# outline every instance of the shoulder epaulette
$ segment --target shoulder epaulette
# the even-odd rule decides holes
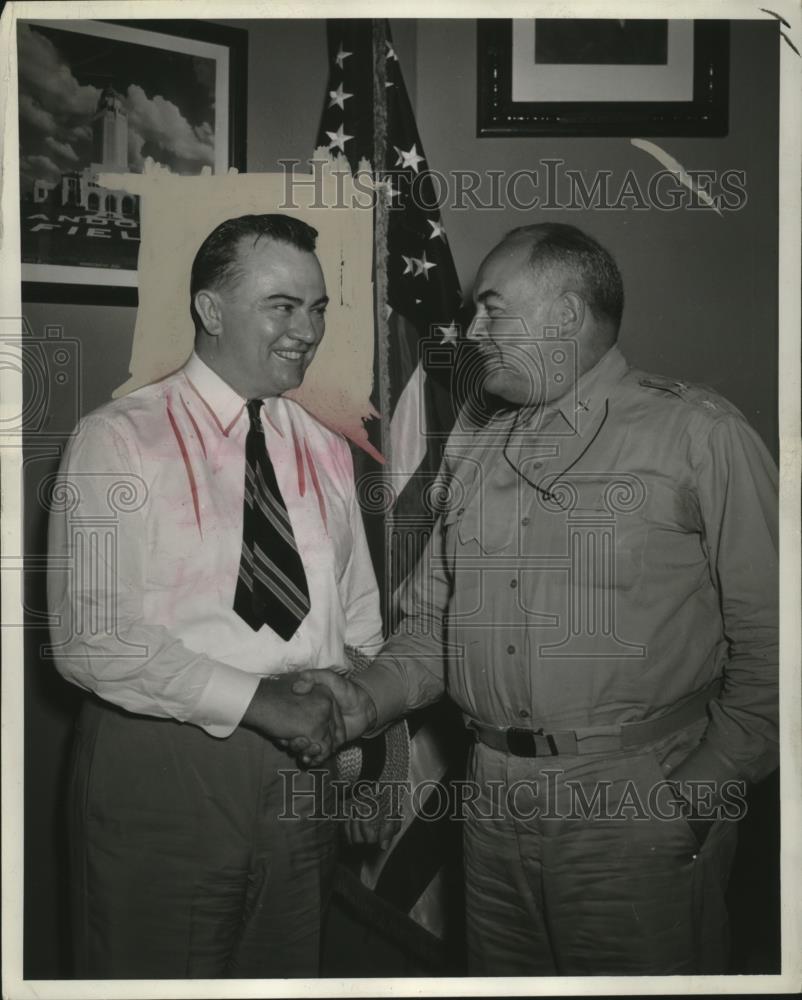
[[[687,383],[669,378],[658,376],[646,376],[639,379],[639,385],[647,388],[669,392],[679,397],[683,398],[689,387]]]
[[[648,375],[639,379],[639,385],[645,388],[668,393],[687,402],[701,407],[705,410],[712,412],[738,412],[736,408],[716,392],[707,386],[659,376]]]

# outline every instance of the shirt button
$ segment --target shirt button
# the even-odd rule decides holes
[[[537,461],[533,463],[532,468],[534,469],[538,469],[542,468],[544,463],[541,461]]]
[[[512,579],[509,584],[511,589],[516,589],[518,584],[516,579]]]
[[[519,712],[519,717],[522,718],[529,718],[530,714],[527,710],[523,709],[522,708]]]
[[[462,507],[457,510],[457,515],[460,516],[464,514],[466,508]]]
[[[522,518],[521,523],[523,526],[527,526],[530,522],[530,518],[526,517]]]
[[[507,650],[506,650],[508,654],[514,654],[516,651],[516,647],[511,644],[507,646]]]

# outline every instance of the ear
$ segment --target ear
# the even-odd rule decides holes
[[[568,289],[562,293],[556,303],[556,317],[560,327],[561,336],[570,335],[578,332],[584,324],[587,306],[583,297],[576,292]]]
[[[212,336],[220,336],[223,332],[222,310],[219,299],[215,292],[210,290],[199,290],[194,297],[194,306],[206,332]]]

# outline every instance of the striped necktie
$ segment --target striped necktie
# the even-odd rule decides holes
[[[261,398],[247,401],[250,425],[246,440],[242,551],[234,603],[234,611],[255,630],[266,624],[286,641],[293,635],[310,610],[309,596],[306,577],[287,512],[266,446],[260,413],[262,405]]]

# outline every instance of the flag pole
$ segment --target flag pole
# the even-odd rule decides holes
[[[386,189],[382,186],[377,193],[374,218],[374,240],[377,340],[377,347],[379,363],[379,398],[381,413],[381,438],[382,450],[387,466],[391,466],[389,426],[390,384],[389,361],[389,328],[387,311],[388,201]],[[376,179],[383,174],[386,160],[387,115],[386,94],[386,57],[387,36],[385,19],[373,19],[372,42],[373,60],[373,171]]]
[[[382,185],[377,191],[374,213],[374,255],[376,340],[381,450],[385,460],[384,471],[385,489],[383,493],[389,501],[384,518],[384,560],[385,592],[388,600],[393,591],[393,581],[389,579],[391,573],[392,505],[395,501],[392,480],[393,459],[391,451],[390,412],[389,328],[387,295],[388,221],[388,193]],[[373,173],[377,179],[383,174],[386,161],[387,130],[386,71],[387,33],[385,18],[372,19],[373,97]]]

